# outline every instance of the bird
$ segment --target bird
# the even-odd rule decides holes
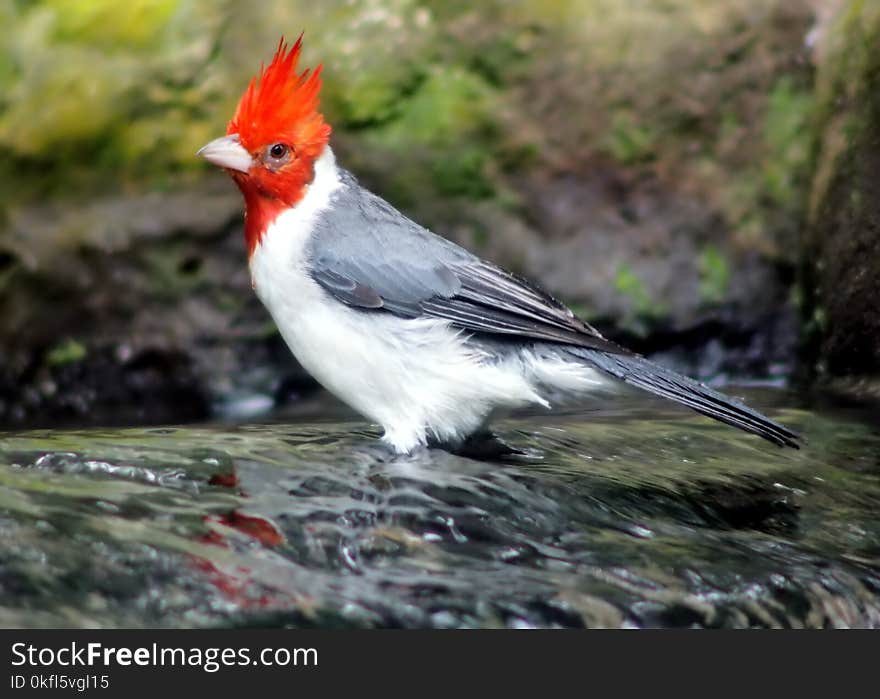
[[[798,447],[800,435],[739,401],[628,350],[606,338],[543,289],[419,225],[365,187],[338,163],[330,143],[331,128],[318,109],[322,67],[298,69],[303,35],[291,46],[282,38],[270,62],[250,80],[223,135],[199,149],[197,156],[227,171],[243,195],[245,210],[244,233],[252,285],[299,364],[336,397],[384,430],[382,439],[396,454],[408,454],[427,447],[454,449],[487,430],[492,415],[515,408],[555,405],[626,383],[783,446]]]

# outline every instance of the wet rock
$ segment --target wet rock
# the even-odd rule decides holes
[[[880,179],[880,7],[873,3],[843,2],[837,14],[829,18],[820,47],[820,66],[817,88],[821,102],[816,146],[817,158],[810,209],[810,220],[804,256],[805,288],[809,327],[812,333],[814,354],[820,369],[832,377],[849,376],[876,377],[880,371]]]
[[[245,391],[268,397],[268,408],[290,399],[290,390],[278,391],[283,383],[308,383],[285,349],[252,292],[246,268],[238,197],[219,176],[213,183],[176,193],[108,196],[83,204],[58,204],[50,209],[27,209],[15,214],[8,225],[6,242],[14,257],[1,282],[5,290],[0,300],[0,422],[18,425],[48,425],[54,423],[123,424],[197,420],[211,415],[217,402]]]
[[[139,352],[126,360],[121,360],[112,349],[90,351],[88,357],[60,365],[31,367],[20,373],[11,373],[7,368],[0,376],[0,420],[8,426],[109,425],[148,424],[202,420],[211,416],[210,402],[189,358],[181,353],[154,349]]]
[[[10,627],[146,627],[311,626],[324,627],[764,627],[878,627],[880,623],[880,567],[877,560],[880,435],[868,409],[790,409],[781,417],[811,435],[810,450],[784,451],[675,407],[644,411],[640,401],[608,411],[508,419],[498,422],[499,435],[525,455],[504,461],[463,458],[438,449],[392,459],[363,422],[299,421],[293,425],[203,426],[10,433],[0,443],[0,621]],[[752,404],[768,404],[772,390],[750,396]]]

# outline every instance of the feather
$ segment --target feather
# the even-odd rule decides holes
[[[239,102],[234,116],[227,127],[227,134],[238,134],[242,144],[247,150],[251,151],[276,141],[282,141],[296,145],[298,156],[315,160],[328,142],[331,130],[318,111],[321,64],[313,72],[307,69],[301,73],[296,73],[302,45],[301,35],[290,49],[282,38],[270,64],[261,70],[259,76],[252,79]]]

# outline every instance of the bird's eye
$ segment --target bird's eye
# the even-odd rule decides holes
[[[267,169],[274,171],[286,165],[295,151],[293,147],[285,143],[279,142],[266,147],[262,160]]]

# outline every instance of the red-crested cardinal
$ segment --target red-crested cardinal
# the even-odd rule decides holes
[[[252,284],[296,358],[325,388],[363,415],[384,427],[384,441],[401,454],[429,444],[456,446],[482,429],[494,410],[532,405],[550,408],[550,400],[591,392],[617,380],[687,406],[698,412],[781,445],[798,446],[798,435],[740,402],[612,343],[546,292],[416,224],[378,196],[361,187],[353,175],[338,166],[328,142],[331,130],[318,111],[321,67],[297,73],[302,36],[289,51],[282,39],[271,63],[249,84],[224,135],[203,147],[198,155],[228,172],[243,194],[246,208],[245,233]]]

